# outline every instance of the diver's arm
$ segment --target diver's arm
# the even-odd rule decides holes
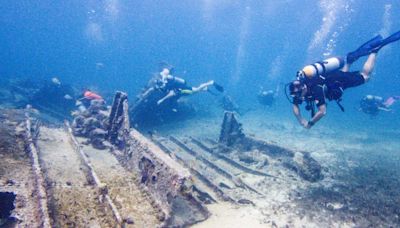
[[[168,78],[170,80],[172,80],[176,83],[182,84],[182,85],[186,84],[186,81],[182,78],[177,77],[169,75]]]
[[[322,118],[326,115],[326,104],[325,104],[318,106],[318,110],[317,112],[314,116],[307,124],[306,128],[310,128]]]
[[[150,92],[154,91],[154,87],[151,87],[145,91],[142,95],[142,97],[146,97]]]
[[[306,127],[308,123],[306,119],[304,119],[301,115],[300,109],[298,104],[293,104],[293,112],[299,123],[304,127]]]
[[[159,105],[165,101],[166,100],[176,95],[176,94],[172,89],[166,96],[157,101],[157,105]]]

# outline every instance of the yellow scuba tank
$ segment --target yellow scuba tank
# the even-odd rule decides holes
[[[320,62],[316,62],[316,63],[305,66],[302,70],[298,71],[297,74],[298,79],[307,78],[309,79],[332,72],[339,69],[343,67],[345,63],[343,59],[339,57],[332,57],[327,59]]]

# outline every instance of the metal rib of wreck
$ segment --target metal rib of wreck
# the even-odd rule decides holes
[[[121,92],[117,92],[111,111],[111,113],[117,113],[117,110],[122,110],[119,115],[110,118],[110,122],[126,123],[124,124],[119,124],[119,127],[110,128],[115,130],[109,135],[121,135],[125,146],[119,151],[114,151],[114,153],[122,165],[129,170],[139,174],[138,180],[140,185],[144,186],[146,191],[150,193],[154,200],[165,214],[163,226],[184,226],[196,223],[204,220],[209,217],[209,213],[205,207],[192,196],[191,189],[191,175],[188,169],[181,166],[178,162],[174,160],[159,147],[134,129],[129,129],[129,118],[127,104],[127,95]],[[116,119],[120,119],[120,121],[113,121]],[[125,133],[130,132],[130,134]]]

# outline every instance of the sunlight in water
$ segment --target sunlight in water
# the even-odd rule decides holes
[[[336,46],[336,42],[338,38],[342,31],[346,28],[349,23],[350,19],[351,7],[351,1],[336,0],[332,1],[324,0],[320,0],[319,6],[323,16],[321,25],[319,29],[315,32],[313,38],[310,43],[308,47],[308,56],[315,56],[324,44],[327,43],[323,54],[325,56],[331,56]]]
[[[240,26],[239,43],[236,54],[236,61],[235,70],[232,76],[232,78],[231,83],[236,84],[240,79],[240,78],[242,71],[243,66],[245,62],[246,56],[246,44],[248,39],[250,26],[251,14],[251,9],[250,7],[246,7],[244,15],[242,19],[242,22]]]

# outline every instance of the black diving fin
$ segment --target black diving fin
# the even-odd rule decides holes
[[[213,84],[216,90],[222,93],[224,92],[224,88],[220,85],[214,82],[214,84]]]

